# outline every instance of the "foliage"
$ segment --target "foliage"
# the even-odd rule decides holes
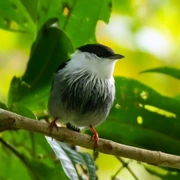
[[[102,20],[108,23],[111,9],[111,0],[106,0],[100,1],[94,0],[90,1],[76,0],[78,1],[67,0],[59,1],[41,0],[33,2],[34,12],[26,1],[12,0],[10,1],[0,1],[1,22],[0,27],[8,30],[34,34],[36,38],[32,46],[30,55],[26,70],[21,77],[13,77],[10,87],[8,98],[8,103],[0,102],[0,107],[7,109],[31,118],[38,119],[46,114],[44,113],[47,108],[47,101],[53,76],[59,64],[66,60],[76,47],[85,43],[95,42],[95,29],[98,20]],[[180,124],[180,99],[163,96],[151,88],[133,79],[122,77],[116,77],[116,100],[108,118],[103,124],[97,127],[100,137],[126,144],[145,148],[153,150],[157,150],[178,155],[180,150],[179,132]],[[65,153],[61,160],[61,165],[56,160],[45,138],[39,135],[17,130],[11,131],[1,132],[1,147],[0,151],[1,167],[0,179],[19,179],[20,175],[15,175],[17,171],[25,179],[53,179],[68,179],[67,176],[76,179],[82,179],[83,174],[89,174],[90,179],[96,179],[94,175],[96,168],[92,160],[91,155],[77,152],[73,150],[68,146],[59,142],[59,148]],[[180,75],[180,69],[169,67],[159,67],[142,72],[158,72],[170,75],[179,79]],[[174,179],[179,176],[178,171],[172,170],[177,173],[171,173],[171,170],[167,170],[168,175],[162,175],[154,170],[146,168],[149,172],[165,179]],[[68,158],[69,167],[66,161],[62,161],[64,157]],[[81,163],[80,169],[80,173],[76,165]],[[73,167],[73,173],[67,168]],[[122,5],[126,6],[125,1]],[[96,4],[94,7],[90,4]]]

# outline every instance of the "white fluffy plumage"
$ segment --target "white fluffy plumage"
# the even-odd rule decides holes
[[[48,109],[51,116],[58,119],[62,122],[66,123],[70,123],[75,126],[79,127],[96,126],[104,121],[109,113],[113,103],[115,96],[115,90],[113,74],[115,64],[118,58],[100,57],[93,53],[87,52],[83,52],[80,50],[76,50],[74,54],[72,55],[71,60],[66,63],[55,75],[49,99]],[[121,55],[116,56],[122,58]]]

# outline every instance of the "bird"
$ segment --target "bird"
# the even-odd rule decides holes
[[[95,127],[103,122],[107,117],[113,104],[115,97],[115,84],[113,76],[114,66],[118,59],[124,58],[124,56],[120,54],[116,54],[111,48],[102,44],[85,44],[76,49],[74,53],[72,54],[70,59],[60,65],[57,70],[54,76],[49,97],[48,106],[48,110],[50,115],[54,120],[50,124],[51,132],[54,126],[57,127],[56,120],[66,124],[66,127],[69,129],[80,132],[81,129],[89,127],[91,129],[93,134],[92,137],[94,140],[94,152],[98,145],[99,136],[95,128]]]

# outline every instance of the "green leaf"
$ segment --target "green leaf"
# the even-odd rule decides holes
[[[23,5],[26,9],[29,14],[35,23],[37,20],[37,8],[38,0],[32,0],[34,1],[28,0],[20,0]]]
[[[167,169],[163,168],[162,168],[154,166],[148,165],[148,166],[146,165],[144,166],[148,172],[156,176],[157,176],[163,180],[176,180],[180,179],[180,172],[179,174],[178,170],[174,169],[173,170],[171,169],[165,168]]]
[[[158,150],[169,153],[175,154],[179,154],[180,148],[179,132],[180,130],[180,114],[179,109],[180,105],[180,101],[169,97],[163,96],[147,86],[135,80],[122,77],[115,77],[116,85],[116,97],[115,102],[107,119],[107,120],[97,127],[97,131],[102,138],[109,139],[121,143],[153,150]],[[176,146],[169,146],[169,144],[176,144]]]
[[[38,30],[42,28],[43,24],[47,22],[47,20],[55,17],[58,18],[61,16],[63,16],[62,9],[63,11],[63,3],[67,2],[65,1],[67,0],[58,1],[60,0],[52,0],[54,1],[48,0],[39,0],[38,3],[37,9],[38,17],[38,21],[37,26],[38,24]]]
[[[46,137],[47,140],[53,150],[58,158],[61,162],[64,171],[69,178],[75,180],[81,179],[80,176],[82,175],[80,175],[76,166],[76,165],[80,164],[84,165],[87,169],[88,170],[89,180],[95,180],[96,178],[96,170],[94,162],[91,156],[87,153],[79,153],[71,149],[67,144],[54,140],[53,141],[50,137]]]
[[[33,112],[27,108],[27,107],[20,103],[13,103],[13,104],[10,108],[10,110],[16,113],[29,118],[33,119],[37,119]]]
[[[159,67],[155,68],[142,71],[139,73],[144,73],[153,72],[165,74],[171,76],[175,78],[180,79],[180,69],[172,67]]]
[[[29,90],[30,86],[26,83],[24,81],[23,82],[21,78],[18,78],[14,76],[11,82],[11,83],[8,95],[8,105],[9,107],[12,106],[13,103],[16,102],[20,101],[22,97],[26,95]]]
[[[25,177],[31,177],[31,179],[37,179],[39,180],[44,179],[45,176],[48,179],[56,179],[61,178],[65,180],[67,179],[65,174],[60,164],[61,163],[57,163],[57,159],[53,158],[52,150],[46,140],[41,134],[31,133],[28,132],[23,130],[20,130],[16,131],[7,131],[3,132],[3,139],[5,139],[8,144],[10,144],[17,153],[16,153],[5,146],[1,146],[0,151],[0,161],[4,163],[0,163],[0,167],[2,167],[2,171],[0,171],[0,180],[2,176],[11,179],[21,179],[19,174],[22,174],[24,178]],[[15,174],[13,178],[13,176],[14,172]],[[17,155],[18,152],[18,157]]]
[[[64,32],[59,29],[55,27],[50,26],[57,20],[54,18],[49,20],[48,20],[39,33],[37,38],[32,47],[29,61],[25,72],[23,76],[19,78],[14,77],[11,83],[10,89],[9,93],[8,104],[11,104],[15,102],[20,102],[28,107],[29,109],[38,111],[39,110],[43,110],[47,108],[46,102],[47,103],[53,76],[57,68],[60,64],[68,59],[70,53],[73,52],[73,47],[69,39]]]
[[[86,166],[89,173],[89,180],[93,180],[97,179],[96,176],[95,172],[96,174],[96,169],[93,158],[87,153],[81,153],[80,151],[80,153],[84,160],[85,166]]]
[[[65,1],[54,0],[53,2],[50,0],[40,0],[39,3],[38,8],[39,20],[38,25],[39,23],[39,27],[48,19],[46,18],[57,17],[59,20],[59,25],[62,30],[65,31],[72,41],[74,46],[74,47],[78,47],[87,42],[95,42],[95,30],[98,20],[102,20],[108,23],[110,17],[111,9],[111,0],[106,0],[96,1],[98,0],[84,1],[80,0],[74,1],[71,0]],[[84,8],[87,7],[89,8]]]
[[[51,167],[43,162],[43,160],[39,161],[41,160],[35,159],[30,159],[30,158],[25,161],[27,161],[27,165],[29,170],[29,172],[33,179],[36,178],[34,179],[40,180],[44,180],[46,176],[46,179],[57,179],[61,177],[61,178],[65,179],[65,175],[61,167],[60,171],[59,169],[57,174],[54,173],[56,167]]]
[[[30,180],[32,180],[31,179],[28,173],[27,174],[27,170],[23,163],[11,152],[1,144],[0,153],[0,162],[1,160],[0,167],[1,171],[0,172],[0,179],[3,180],[11,179],[16,180],[21,179],[23,176],[23,179]]]
[[[179,94],[175,96],[174,99],[176,99],[180,100],[180,94]]]
[[[18,31],[20,32],[33,33],[34,35],[35,31],[35,26],[33,21],[29,15],[25,8],[19,0],[3,0],[1,1],[0,2],[0,28],[2,28],[6,30]]]
[[[125,108],[128,107],[135,107],[141,105],[145,106],[146,105],[150,105],[167,111],[175,114],[180,115],[179,106],[180,108],[180,101],[176,99],[171,98],[160,94],[151,88],[143,84],[136,80],[128,78],[122,77],[115,77],[116,85],[116,100],[119,100],[119,105]]]
[[[47,84],[47,81],[51,81],[52,76],[55,71],[59,65],[61,63],[65,61],[69,58],[69,54],[73,51],[73,48],[70,40],[63,31],[55,27],[51,27],[51,25],[57,20],[53,18],[54,19],[49,19],[40,32],[34,44],[33,44],[27,68],[22,78],[22,80],[29,84],[31,87],[31,89],[36,88],[38,88]]]
[[[74,1],[73,3],[69,3],[70,1],[66,4],[64,4],[64,8],[68,8],[69,12],[66,16],[60,18],[60,26],[69,36],[73,41],[74,46],[76,47],[80,46],[86,42],[94,42],[94,39],[91,39],[91,37],[94,37],[96,25],[98,21],[98,20],[102,20],[106,22],[110,21],[109,20],[111,9],[111,0],[105,0],[99,1],[95,0],[87,1],[77,0],[79,1]],[[77,37],[78,34],[78,38],[75,39],[74,37]],[[88,7],[89,8],[84,8],[84,7]]]
[[[66,177],[61,167],[56,164],[52,165],[48,165],[45,161],[47,159],[43,158],[34,158],[30,157],[30,154],[25,154],[25,150],[24,149],[22,153],[15,147],[8,143],[9,144],[13,147],[14,151],[9,152],[7,147],[3,146],[2,150],[1,148],[0,158],[2,166],[0,165],[2,171],[0,173],[0,177],[3,177],[9,179],[21,179],[22,177],[28,179],[40,180],[44,180],[44,176],[47,179],[58,179],[60,176],[62,179],[66,179]],[[57,171],[56,168],[60,168]]]

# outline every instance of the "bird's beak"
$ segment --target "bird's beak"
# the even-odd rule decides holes
[[[109,57],[109,59],[120,59],[124,58],[124,56],[120,54],[114,54],[114,55]]]

